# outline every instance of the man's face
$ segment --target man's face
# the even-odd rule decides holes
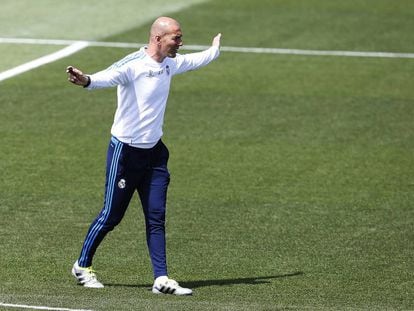
[[[163,35],[160,40],[161,46],[160,44],[160,49],[163,56],[167,56],[172,58],[176,57],[177,52],[179,48],[183,45],[182,36],[182,32],[180,28],[181,27],[175,27],[171,29],[171,31]]]

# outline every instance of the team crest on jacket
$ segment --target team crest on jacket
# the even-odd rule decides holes
[[[126,183],[125,179],[120,179],[118,183],[118,187],[121,189],[124,189],[126,187]]]

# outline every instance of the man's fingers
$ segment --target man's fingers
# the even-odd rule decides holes
[[[68,74],[68,81],[74,84],[83,86],[87,85],[89,80],[90,80],[88,76],[83,74],[83,72],[76,68],[72,66],[68,66],[66,69],[66,71]]]
[[[76,68],[72,66],[68,66],[66,69],[66,71],[68,74],[68,81],[70,81],[70,82],[78,85],[82,83],[81,78],[82,80],[83,73],[79,70]]]
[[[68,66],[66,70],[67,73],[72,75],[81,76],[83,75],[83,72],[76,68],[72,66]]]
[[[219,33],[214,37],[213,42],[213,46],[215,46],[220,47],[221,33]]]
[[[71,75],[75,75],[74,68],[75,67],[69,66],[68,66],[66,70],[67,73]]]
[[[72,66],[68,66],[66,69],[66,71],[69,75],[68,80],[69,81],[72,83],[76,84],[77,79],[78,80],[76,76],[76,72],[75,74],[74,69]]]

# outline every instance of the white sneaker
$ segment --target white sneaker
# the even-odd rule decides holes
[[[180,287],[178,283],[174,280],[170,279],[166,276],[161,276],[156,279],[152,288],[152,292],[156,294],[172,294],[181,296],[182,295],[192,295],[192,290],[187,288]]]
[[[78,262],[79,261],[76,261],[73,266],[72,270],[72,274],[78,281],[81,284],[85,287],[92,288],[103,288],[104,286],[103,284],[98,281],[96,277],[95,272],[91,267],[83,268],[85,267],[79,267]]]

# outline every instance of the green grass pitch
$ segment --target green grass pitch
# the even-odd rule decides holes
[[[164,128],[164,139],[170,150],[171,183],[168,202],[167,225],[168,261],[171,276],[195,291],[192,297],[159,296],[151,294],[152,274],[145,242],[144,221],[139,201],[135,196],[122,222],[105,240],[96,254],[94,266],[106,287],[101,290],[89,290],[76,285],[70,271],[89,225],[100,209],[103,195],[105,156],[116,99],[115,89],[88,92],[70,85],[66,80],[65,67],[70,64],[92,73],[106,67],[133,50],[116,48],[90,47],[67,58],[0,82],[0,244],[0,310],[17,310],[1,303],[95,310],[414,310],[414,208],[414,59],[284,55],[223,52],[219,59],[205,68],[177,77],[173,80]],[[282,0],[212,0],[208,1],[180,1],[180,7],[165,7],[182,23],[185,44],[208,44],[217,32],[223,32],[222,45],[230,46],[413,53],[414,3],[408,0],[353,0],[347,1],[311,0],[286,1]],[[85,39],[127,42],[146,42],[150,18],[145,18],[145,6],[137,9],[134,1],[125,1],[125,15],[135,13],[142,19],[134,25],[130,16],[116,17],[126,22],[114,32],[109,31],[108,20],[87,16],[94,25],[102,25],[103,32],[90,32],[38,25],[38,14],[46,24],[48,15],[39,10],[22,10],[20,2],[7,0],[4,9],[25,11],[28,19],[16,18],[14,28],[10,24],[14,19],[0,18],[0,36]],[[1,45],[0,72],[61,47]],[[165,14],[160,0],[149,11],[151,15]],[[33,23],[26,33],[20,24]],[[77,13],[62,4],[68,15]],[[51,24],[60,20],[51,14]],[[106,1],[108,8],[116,2]]]

